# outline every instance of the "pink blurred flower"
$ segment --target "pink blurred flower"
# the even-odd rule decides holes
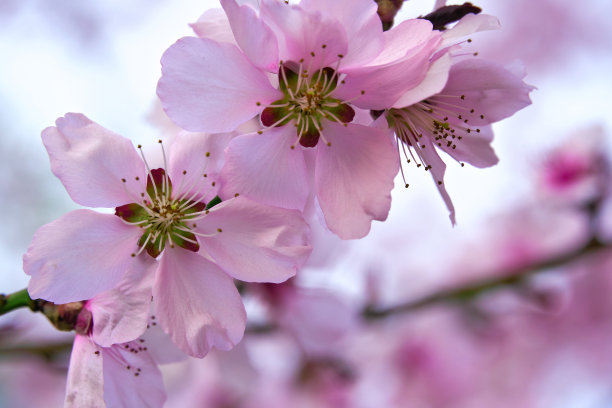
[[[161,326],[181,349],[190,355],[202,357],[213,347],[227,350],[242,339],[247,314],[231,277],[247,281],[281,282],[293,275],[309,254],[308,228],[299,212],[265,206],[241,197],[230,199],[211,208],[205,203],[215,195],[217,188],[213,173],[208,174],[208,156],[213,164],[222,147],[215,145],[214,139],[198,134],[184,135],[172,145],[167,160],[164,153],[164,169],[150,169],[146,161],[141,160],[130,141],[105,129],[79,114],[68,114],[43,131],[43,139],[51,160],[52,169],[78,204],[94,207],[115,207],[115,215],[98,213],[88,210],[76,210],[37,230],[24,259],[24,271],[31,276],[29,287],[30,295],[61,303],[91,298],[115,287],[130,268],[140,269],[154,276],[153,293]],[[147,263],[142,261],[143,257],[157,260]]]
[[[158,85],[158,93],[168,115],[181,126],[189,130],[218,132],[231,130],[258,114],[265,130],[236,137],[228,146],[226,163],[221,177],[226,182],[221,191],[221,196],[231,196],[235,191],[264,203],[303,210],[313,188],[329,228],[343,239],[364,237],[369,231],[371,220],[385,220],[390,207],[390,194],[398,164],[393,145],[383,130],[358,124],[353,121],[357,109],[384,109],[390,106],[405,92],[422,82],[429,68],[429,57],[443,39],[426,20],[410,20],[384,34],[373,2],[369,0],[327,2],[319,0],[304,0],[297,6],[271,0],[262,1],[259,9],[230,0],[222,0],[227,20],[217,12],[207,12],[193,28],[205,38],[182,38],[162,56],[162,76]],[[314,188],[309,177],[314,172]],[[229,24],[233,35],[226,33]],[[295,149],[298,144],[308,149]]]
[[[462,164],[466,162],[480,168],[495,165],[498,159],[490,145],[494,137],[490,124],[510,116],[531,103],[528,95],[534,88],[522,82],[525,73],[516,74],[493,62],[480,59],[463,59],[459,46],[454,44],[458,39],[477,31],[498,28],[498,21],[493,16],[468,14],[452,28],[444,32],[441,49],[435,58],[425,80],[417,87],[405,93],[385,114],[388,125],[394,131],[401,153],[408,163],[412,162],[430,172],[448,209],[451,222],[455,224],[454,207],[444,185],[445,164],[438,154],[438,149],[443,151]]]
[[[606,144],[604,130],[599,125],[573,131],[564,143],[552,151],[545,157],[538,170],[539,191],[543,192],[550,197],[571,202],[585,203],[591,200],[602,198],[608,189],[610,165],[605,153]]]

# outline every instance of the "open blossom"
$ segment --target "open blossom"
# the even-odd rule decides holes
[[[436,53],[427,77],[419,86],[408,91],[394,103],[393,108],[386,110],[384,116],[389,127],[395,134],[398,146],[407,163],[415,162],[417,166],[429,171],[450,213],[450,222],[455,223],[454,207],[444,184],[446,165],[437,152],[441,150],[462,164],[466,162],[480,168],[494,165],[499,161],[491,146],[493,134],[490,124],[510,116],[531,103],[529,94],[534,88],[523,82],[524,73],[515,73],[494,62],[476,58],[462,59],[465,54],[456,43],[458,39],[477,31],[495,29],[500,25],[494,17],[486,15],[467,14],[452,28],[444,32],[440,52]],[[385,123],[379,122],[383,128]]]
[[[259,8],[229,0],[222,0],[227,21],[217,12],[207,12],[194,28],[202,38],[184,37],[167,50],[162,58],[162,76],[158,85],[158,94],[169,117],[187,130],[215,132],[229,131],[258,114],[264,129],[234,138],[227,149],[227,159],[220,178],[225,182],[220,195],[229,197],[236,192],[264,203],[303,210],[310,194],[315,194],[329,228],[343,238],[360,238],[368,233],[372,219],[385,220],[390,207],[390,192],[399,165],[393,144],[384,130],[365,126],[354,120],[359,109],[387,109],[404,93],[422,82],[430,66],[430,57],[443,40],[426,20],[410,20],[383,34],[375,3],[370,0],[344,0],[340,1],[304,0],[297,6],[274,0],[261,0]]]
[[[129,271],[117,288],[104,292],[85,302],[78,316],[75,328],[76,334],[72,351],[67,380],[65,403],[65,408],[92,407],[132,407],[137,406],[162,407],[166,397],[161,373],[149,350],[152,345],[141,336],[150,327],[147,322],[151,300],[151,278],[140,268]],[[144,258],[139,262],[153,262]]]
[[[199,134],[184,135],[171,146],[168,157],[164,156],[164,168],[153,169],[137,153],[130,141],[105,129],[79,114],[68,114],[56,121],[56,126],[44,129],[42,136],[51,160],[52,171],[58,176],[73,199],[80,204],[93,207],[115,207],[115,214],[103,214],[88,210],[76,210],[38,229],[24,258],[24,270],[31,278],[28,289],[32,296],[63,303],[88,299],[117,286],[130,268],[140,268],[154,276],[152,294],[156,301],[158,322],[181,349],[191,355],[202,358],[212,346],[227,350],[240,341],[245,328],[246,312],[232,278],[248,281],[282,282],[293,275],[310,253],[307,225],[297,211],[265,206],[241,197],[232,198],[212,207],[218,186],[206,165],[222,150],[209,137]],[[141,262],[142,257],[151,258],[153,262]]]

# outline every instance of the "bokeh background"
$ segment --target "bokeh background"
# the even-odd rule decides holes
[[[496,167],[481,170],[449,163],[446,184],[457,210],[457,227],[451,228],[445,208],[428,174],[407,166],[408,189],[398,180],[388,221],[374,224],[370,235],[360,241],[342,242],[321,230],[315,235],[321,245],[310,267],[298,278],[300,288],[309,292],[304,305],[278,305],[294,312],[277,317],[293,335],[253,335],[235,352],[214,354],[202,361],[185,362],[165,367],[170,406],[507,407],[604,408],[612,404],[612,263],[602,254],[539,275],[529,286],[494,292],[467,304],[428,308],[367,323],[349,321],[368,300],[388,306],[533,262],[578,248],[588,235],[584,213],[577,210],[576,195],[547,195],[542,183],[547,161],[558,148],[611,158],[612,96],[612,2],[600,0],[579,3],[567,0],[484,0],[473,3],[501,20],[503,30],[473,35],[470,46],[482,56],[512,65],[521,60],[528,73],[525,81],[537,87],[531,95],[534,104],[495,126],[494,147],[501,161]],[[81,112],[108,128],[141,144],[153,143],[161,134],[151,119],[155,108],[155,87],[160,75],[160,55],[180,37],[192,34],[188,24],[218,2],[211,0],[91,0],[83,3],[69,0],[0,0],[0,215],[0,293],[10,293],[28,285],[20,261],[36,228],[77,207],[51,172],[39,132],[67,112]],[[33,344],[64,344],[71,334],[55,333],[42,317],[23,311],[0,318],[0,406],[62,406],[66,362],[53,353],[22,353],[17,348]],[[395,21],[429,13],[434,1],[412,0],[405,3]],[[317,327],[335,340],[327,342],[300,333],[299,322],[319,313]],[[255,288],[247,301],[254,319],[263,314],[257,298],[268,289]],[[610,205],[604,199],[600,233],[610,238]],[[324,328],[336,325],[342,329],[330,334]],[[247,384],[259,384],[258,393],[248,389]]]

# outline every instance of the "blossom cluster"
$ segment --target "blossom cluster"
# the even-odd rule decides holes
[[[166,50],[161,59],[162,73],[156,91],[166,114],[178,127],[167,143],[159,139],[159,155],[144,155],[142,147],[77,113],[68,113],[41,134],[53,171],[76,204],[92,208],[111,208],[115,213],[78,209],[38,229],[23,259],[24,272],[30,276],[29,295],[57,303],[84,302],[72,355],[65,406],[161,406],[165,398],[158,365],[184,355],[202,358],[213,348],[229,350],[242,340],[247,314],[234,280],[252,283],[280,284],[293,276],[306,262],[312,250],[310,223],[319,212],[327,229],[343,240],[367,236],[373,220],[385,221],[391,207],[391,193],[398,170],[404,178],[411,164],[430,172],[455,224],[455,212],[443,180],[446,166],[439,153],[477,167],[493,166],[498,160],[491,146],[491,125],[530,104],[531,87],[523,82],[524,72],[478,58],[463,48],[472,33],[499,28],[495,16],[469,13],[447,30],[424,18],[407,20],[384,32],[373,0],[303,0],[298,4],[275,0],[247,1],[221,0],[222,9],[207,10],[192,26],[196,36],[182,38]],[[285,289],[281,304],[298,313],[300,302],[289,302],[295,291]]]

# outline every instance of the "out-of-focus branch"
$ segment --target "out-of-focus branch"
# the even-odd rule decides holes
[[[612,244],[602,242],[596,238],[592,238],[587,244],[573,251],[534,264],[530,266],[507,271],[498,278],[485,279],[462,286],[437,292],[424,297],[387,308],[378,308],[370,305],[363,310],[362,316],[367,319],[377,319],[397,314],[414,311],[431,305],[453,302],[462,302],[473,299],[482,293],[507,287],[519,285],[525,283],[529,277],[553,268],[569,264],[602,249],[612,249]]]
[[[71,352],[72,346],[72,342],[63,342],[61,343],[34,345],[27,345],[11,347],[0,347],[0,358],[7,357],[12,357],[20,355],[35,356],[40,356],[50,362],[60,355]]]

